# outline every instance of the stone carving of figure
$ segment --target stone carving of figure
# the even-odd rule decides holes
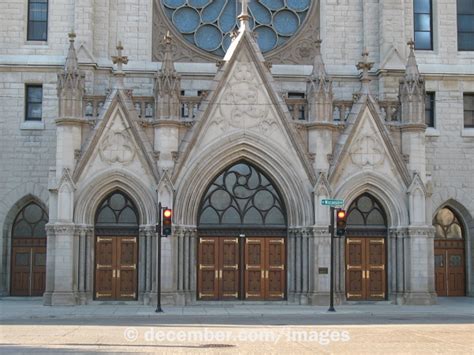
[[[149,103],[146,104],[145,113],[145,117],[150,118],[148,117],[153,117],[153,108],[151,104]]]
[[[93,109],[92,102],[90,101],[88,101],[85,108],[85,115],[86,117],[90,117],[93,116]]]
[[[140,103],[136,102],[134,105],[136,111],[139,117],[141,117],[141,107]]]

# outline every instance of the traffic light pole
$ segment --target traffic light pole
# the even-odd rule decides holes
[[[330,239],[331,237],[330,244],[331,251],[330,260],[331,265],[330,270],[330,305],[328,311],[329,312],[335,312],[334,303],[334,259],[335,259],[334,255],[335,253],[334,248],[335,226],[335,222],[334,215],[335,209],[334,207],[330,207],[330,227],[329,225],[330,233]]]
[[[155,312],[158,313],[163,312],[162,308],[161,307],[161,237],[162,239],[161,230],[162,208],[161,201],[158,205],[158,213],[157,236],[157,264],[156,271],[157,279],[156,283],[157,291],[157,306]]]

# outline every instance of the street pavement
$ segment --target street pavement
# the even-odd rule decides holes
[[[281,304],[237,303],[201,303],[197,305],[182,307],[163,307],[164,313],[154,313],[154,307],[125,303],[103,303],[95,302],[91,305],[68,307],[49,307],[41,305],[41,299],[11,298],[0,299],[0,354],[33,353],[37,354],[146,353],[173,354],[330,354],[474,354],[474,298],[439,298],[436,306],[406,306],[392,305],[387,302],[371,304],[351,304],[336,306],[336,313],[327,312],[327,307],[303,306]]]

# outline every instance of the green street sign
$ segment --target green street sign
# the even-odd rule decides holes
[[[321,205],[324,206],[343,206],[344,204],[344,200],[342,199],[322,199],[321,201]]]

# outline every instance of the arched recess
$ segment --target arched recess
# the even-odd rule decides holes
[[[198,221],[198,233],[199,237],[197,262],[198,276],[197,282],[198,292],[198,299],[209,300],[233,299],[252,300],[280,300],[286,298],[286,245],[287,225],[286,210],[280,194],[270,178],[254,165],[241,159],[225,169],[212,179],[201,199]]]
[[[389,228],[403,227],[409,225],[409,221],[406,197],[406,188],[398,187],[389,181],[382,175],[375,172],[361,172],[345,180],[345,182],[335,189],[334,196],[345,200],[346,210],[357,197],[364,193],[370,193],[379,202],[386,214],[387,226]]]
[[[15,218],[12,228],[11,257],[11,283],[10,294],[13,296],[42,296],[44,292],[46,283],[46,249],[47,239],[45,226],[48,222],[48,214],[46,210],[35,201],[29,201],[19,212]]]
[[[232,135],[210,145],[182,167],[180,175],[174,177],[177,194],[175,201],[175,223],[184,225],[196,227],[201,198],[204,194],[212,179],[227,167],[240,161],[244,160],[258,167],[262,172],[271,177],[276,187],[280,192],[287,210],[287,219],[288,227],[308,226],[313,224],[312,188],[315,183],[305,170],[302,165],[295,161],[297,158],[284,152],[278,147],[267,141],[262,143],[262,138],[247,131],[244,135],[240,134]]]
[[[123,191],[116,189],[101,201],[95,215],[95,268],[94,299],[101,300],[136,300],[138,296],[138,247],[139,215],[134,201]]]
[[[34,203],[41,207],[41,209],[47,213],[48,209],[47,204],[43,202],[45,197],[48,197],[46,190],[46,194],[42,193],[38,196],[30,193],[28,193],[21,198],[12,203],[10,208],[4,212],[4,220],[2,234],[1,249],[2,249],[0,270],[0,295],[7,295],[11,294],[11,274],[12,240],[12,233],[15,220],[21,211],[30,203]],[[3,204],[11,201],[14,195],[19,196],[16,194],[25,189],[23,187],[22,189],[13,191],[2,200]],[[42,191],[35,188],[32,190]]]
[[[387,296],[387,245],[386,241],[387,233],[387,223],[386,212],[380,203],[372,194],[365,192],[357,197],[351,204],[347,212],[347,226],[345,252],[345,274],[346,296],[348,300],[384,300]]]
[[[434,213],[432,223],[435,228],[434,257],[435,286],[438,296],[464,296],[473,294],[473,259],[474,252],[473,248],[474,221],[468,210],[456,200],[451,199],[440,205]]]
[[[121,170],[110,170],[97,174],[78,184],[77,192],[78,196],[75,203],[74,216],[74,222],[77,224],[94,225],[95,212],[98,208],[100,203],[114,190],[120,190],[132,197],[133,195],[134,202],[138,212],[140,225],[152,225],[156,224],[156,206],[155,199],[156,191],[145,184],[140,177],[128,172]]]

